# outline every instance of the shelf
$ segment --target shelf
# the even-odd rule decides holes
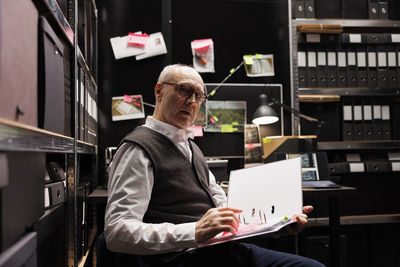
[[[340,216],[340,225],[350,225],[381,224],[396,223],[400,223],[400,214],[375,214],[371,215],[367,215],[347,216]],[[317,218],[308,218],[308,227],[314,227],[329,226],[329,218],[325,217],[321,217]]]
[[[46,10],[50,11],[54,20],[55,20],[58,26],[62,33],[69,42],[69,44],[73,46],[74,44],[74,32],[61,10],[56,0],[35,0],[34,2],[42,7],[45,6]]]
[[[299,88],[299,95],[328,95],[351,96],[385,96],[400,95],[400,90],[398,89],[379,89],[357,88]]]
[[[342,141],[322,142],[318,142],[317,146],[318,150],[357,150],[378,149],[399,149],[400,145],[400,140],[384,140],[376,141],[372,140],[369,140],[365,141]]]
[[[296,26],[302,24],[339,24],[343,26],[344,27],[364,27],[362,28],[369,27],[399,27],[400,25],[400,21],[386,20],[376,20],[366,19],[362,20],[358,19],[322,19],[314,18],[306,19],[300,18],[302,19],[296,19],[292,21],[293,25]]]
[[[74,153],[74,140],[73,138],[38,128],[24,124],[15,122],[1,118],[0,119],[0,151],[13,151],[40,152],[63,153]],[[86,143],[78,140],[77,145],[77,153],[88,154],[93,154],[97,153],[97,146],[92,144]]]
[[[0,118],[0,150],[5,151],[20,151],[43,152],[68,153],[73,153],[74,143],[73,138],[52,132],[24,124],[15,122]]]

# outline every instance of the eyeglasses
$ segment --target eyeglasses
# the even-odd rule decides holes
[[[206,99],[207,99],[207,95],[206,95],[202,92],[198,90],[195,90],[191,84],[187,84],[183,83],[182,84],[166,82],[161,82],[164,84],[174,85],[178,89],[179,95],[183,98],[187,99],[191,98],[194,93],[195,95],[195,102],[199,105],[203,104]]]

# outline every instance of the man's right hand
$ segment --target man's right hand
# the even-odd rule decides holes
[[[234,236],[239,226],[239,220],[235,214],[242,212],[242,210],[225,207],[215,208],[209,209],[206,213],[196,224],[195,235],[195,239],[197,243],[202,243],[213,237],[221,232],[231,232]]]

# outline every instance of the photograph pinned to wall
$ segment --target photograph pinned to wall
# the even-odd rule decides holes
[[[116,121],[134,119],[140,119],[145,117],[144,109],[143,104],[143,100],[141,95],[126,95],[124,96],[112,97],[112,121]]]
[[[206,104],[202,104],[204,105],[201,105],[198,113],[194,121],[193,125],[197,126],[201,126],[201,127],[205,128],[207,124],[207,118],[206,114],[207,114],[206,108]]]
[[[214,53],[213,42],[211,38],[207,39],[193,40],[191,43],[191,47],[193,58],[193,67],[200,73],[204,73],[209,72],[213,73],[215,72],[214,65]]]
[[[247,124],[245,127],[245,168],[254,167],[263,164],[263,159],[262,146],[260,140],[259,130],[257,125],[251,124]]]
[[[262,54],[257,54],[253,55],[244,55],[243,58],[246,72],[247,76],[252,77],[270,76],[274,76],[274,69],[273,54],[264,55]]]
[[[246,123],[246,101],[206,101],[207,105],[206,109],[207,113],[207,125],[204,131],[211,132],[220,132],[225,133],[240,132],[244,132],[244,126]]]

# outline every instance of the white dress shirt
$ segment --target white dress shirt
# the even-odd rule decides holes
[[[154,179],[152,164],[145,152],[138,146],[132,143],[124,143],[118,150],[114,157],[118,164],[111,164],[109,169],[108,200],[105,216],[105,227],[104,232],[108,247],[111,251],[141,255],[148,255],[180,250],[195,246],[195,230],[196,222],[177,224],[168,223],[152,224],[143,222],[143,217],[147,210],[151,195]],[[188,138],[194,138],[191,129],[183,130],[157,120],[148,115],[145,126],[166,136],[192,161],[192,152],[189,145]],[[210,190],[217,206],[226,206],[227,201],[225,192],[216,182],[213,174],[209,171]]]

